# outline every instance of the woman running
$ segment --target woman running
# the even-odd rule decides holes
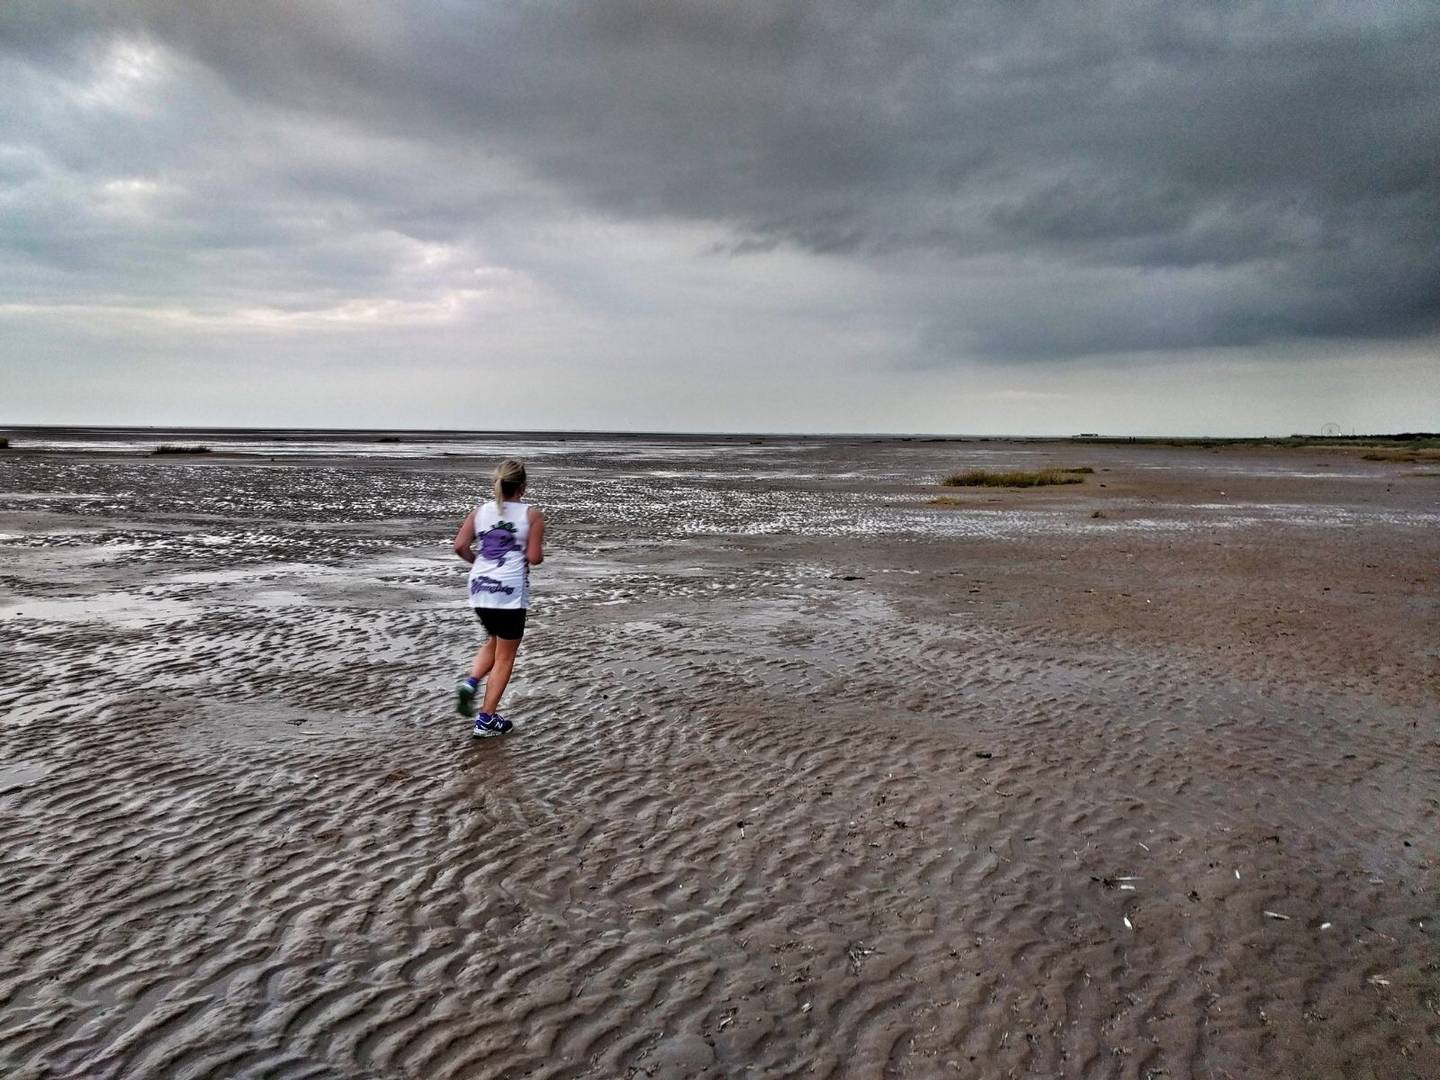
[[[457,709],[462,716],[475,718],[474,735],[480,737],[509,732],[514,725],[497,712],[525,629],[528,605],[529,568],[541,564],[544,523],[542,513],[520,500],[527,488],[524,462],[508,458],[496,469],[492,497],[477,506],[463,522],[453,544],[457,556],[473,565],[469,575],[469,601],[489,637],[476,656],[469,676],[456,687]],[[476,714],[474,703],[481,680],[487,681],[482,709]]]

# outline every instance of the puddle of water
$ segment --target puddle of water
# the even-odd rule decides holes
[[[66,622],[102,621],[115,625],[142,626],[155,621],[189,617],[197,614],[198,606],[188,602],[138,596],[132,593],[112,592],[72,598],[31,598],[0,605],[0,619],[33,619]]]
[[[315,605],[315,601],[310,597],[300,592],[288,589],[276,588],[268,588],[255,591],[247,595],[244,599],[245,606],[264,608],[309,607]]]
[[[1357,508],[1331,504],[1314,504],[1237,502],[1195,504],[1193,509],[1220,514],[1218,521],[1223,524],[1227,518],[1249,524],[1264,520],[1286,524],[1309,525],[1347,525],[1370,524],[1429,526],[1440,524],[1440,514],[1422,511]]]
[[[44,492],[0,492],[0,501],[41,501],[55,499],[62,499],[91,501],[105,497],[99,494],[89,494],[76,492],[56,491]]]
[[[44,778],[51,770],[46,766],[16,764],[0,766],[0,794],[26,787]]]

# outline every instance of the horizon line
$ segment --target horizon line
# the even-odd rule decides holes
[[[1148,432],[1138,433],[1076,432],[1068,435],[1052,434],[912,431],[787,431],[698,429],[552,428],[478,429],[446,428],[271,426],[235,425],[84,424],[48,423],[44,424],[0,424],[0,431],[171,433],[264,433],[341,435],[350,434],[456,436],[483,437],[569,435],[695,438],[699,437],[802,438],[901,438],[1025,440],[1192,439],[1236,441],[1302,438],[1325,439],[1384,438],[1402,434],[1432,435],[1426,432],[1355,432],[1331,435],[1316,433],[1222,435],[1207,433]]]

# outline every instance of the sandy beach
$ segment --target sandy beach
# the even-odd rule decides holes
[[[862,439],[524,437],[516,440],[235,442],[203,457],[150,457],[125,434],[0,452],[0,1077],[45,1078],[615,1077],[1440,1078],[1440,467],[1325,450]],[[508,705],[513,735],[474,741],[450,694],[480,639],[449,542],[499,456],[525,456],[549,545]],[[1091,466],[1082,484],[1026,491],[938,489],[938,478],[961,467]]]

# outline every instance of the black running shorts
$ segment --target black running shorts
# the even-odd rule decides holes
[[[494,637],[509,640],[520,640],[524,635],[527,613],[526,609],[507,609],[478,607],[473,609],[487,633]]]

